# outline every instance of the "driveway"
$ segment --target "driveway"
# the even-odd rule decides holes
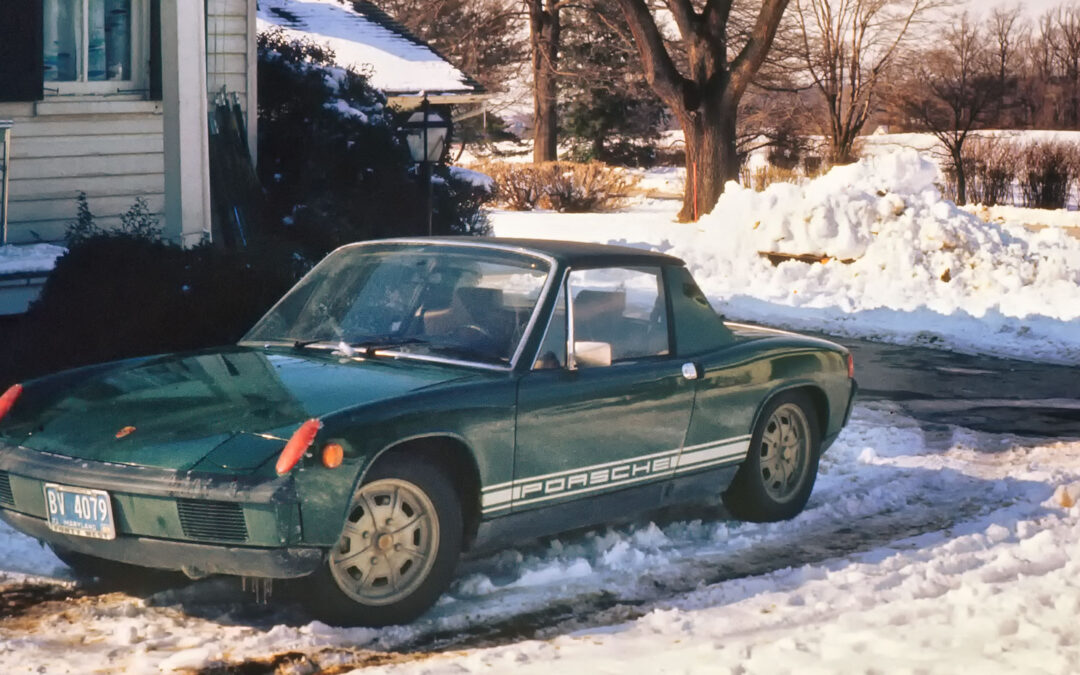
[[[883,400],[894,402],[907,414],[930,426],[948,424],[994,433],[1047,438],[1080,439],[1080,368],[982,356],[975,356],[924,348],[893,345],[854,339],[822,336],[847,346],[853,353],[861,401]]]

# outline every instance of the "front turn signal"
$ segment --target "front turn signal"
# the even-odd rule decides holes
[[[15,384],[8,388],[0,397],[0,419],[3,419],[12,408],[23,391],[23,386],[20,384]]]
[[[300,459],[313,443],[322,425],[321,421],[317,419],[310,419],[301,425],[291,437],[282,451],[276,463],[276,471],[278,475],[283,475],[289,472],[298,463]]]
[[[322,462],[325,467],[332,469],[338,467],[343,463],[344,449],[342,445],[338,443],[329,443],[323,447],[322,454]]]

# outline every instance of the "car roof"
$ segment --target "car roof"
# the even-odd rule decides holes
[[[461,237],[437,237],[410,239],[399,239],[383,240],[387,243],[393,242],[431,244],[447,243],[457,245],[474,243],[479,245],[496,246],[542,254],[555,259],[565,265],[573,267],[586,267],[616,265],[621,266],[676,265],[681,266],[685,264],[681,259],[659,252],[626,246],[585,242],[516,238],[459,236]]]

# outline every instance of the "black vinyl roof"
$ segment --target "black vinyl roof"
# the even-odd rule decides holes
[[[685,265],[681,259],[659,252],[627,246],[582,242],[517,238],[483,237],[441,237],[424,240],[433,243],[446,241],[458,244],[473,242],[483,244],[492,244],[523,249],[544,254],[570,266],[581,267],[616,265],[623,266],[644,265]]]

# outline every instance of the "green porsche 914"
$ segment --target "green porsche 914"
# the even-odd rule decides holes
[[[330,254],[279,301],[237,345],[200,352],[140,358],[72,370],[12,386],[0,398],[0,518],[46,543],[77,572],[102,575],[127,565],[182,571],[195,578],[216,573],[263,579],[303,577],[312,612],[332,623],[378,625],[408,622],[429,608],[449,584],[461,553],[616,520],[669,505],[722,499],[734,516],[759,522],[791,518],[803,509],[814,485],[819,457],[847,422],[856,388],[849,351],[828,341],[722,321],[678,258],[632,248],[580,243],[487,238],[382,240],[346,246]]]

